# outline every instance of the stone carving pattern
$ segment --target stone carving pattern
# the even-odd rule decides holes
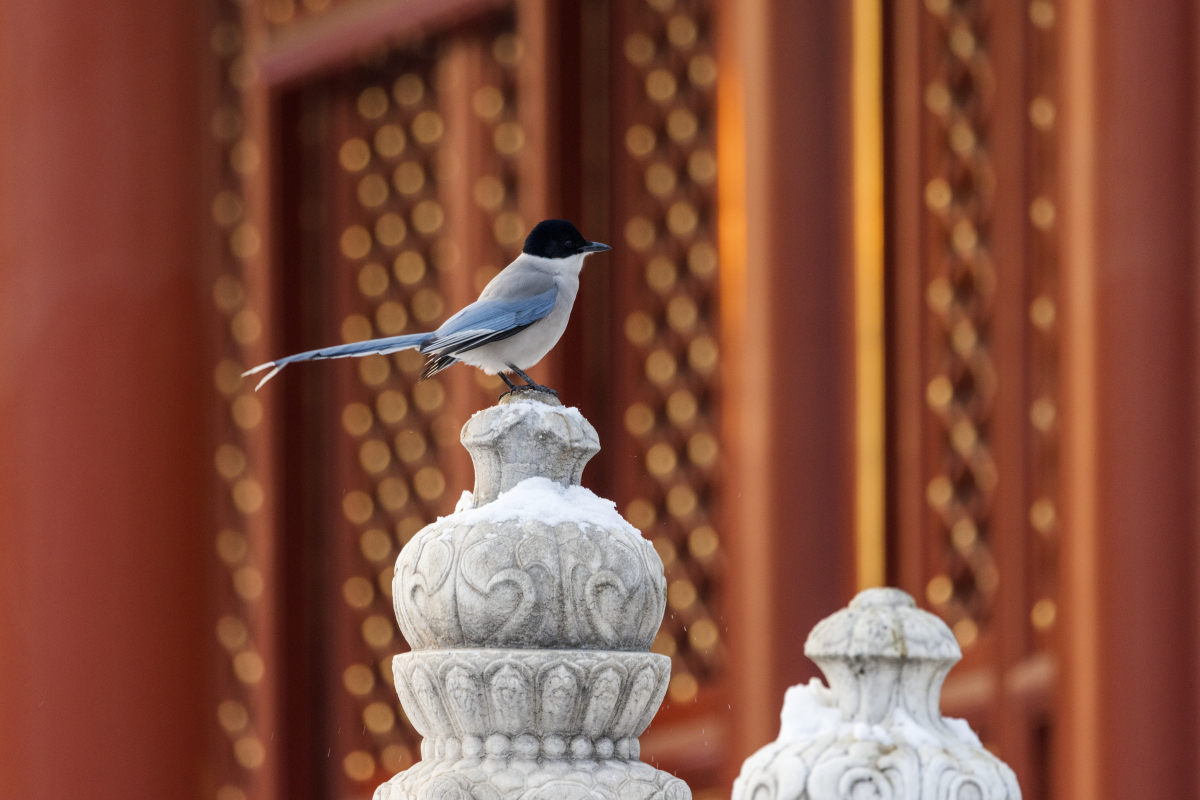
[[[630,526],[615,528],[569,521],[551,525],[537,519],[463,524],[453,514],[426,527],[411,540],[398,558],[393,589],[395,612],[407,642],[415,650],[443,647],[574,647],[621,650],[649,649],[666,605],[666,587],[660,562],[646,543]],[[471,502],[480,506],[538,471],[564,487],[578,485],[584,463],[600,448],[594,430],[581,416],[560,410],[515,414],[507,406],[478,414],[464,427],[463,440],[476,466],[476,494]]]
[[[896,589],[870,589],[859,594],[850,606],[819,623],[810,635],[804,652],[819,665],[829,681],[829,689],[815,679],[808,685],[789,688],[783,712],[780,737],[747,759],[734,785],[733,800],[849,800],[856,798],[920,800],[1021,800],[1014,772],[984,748],[965,722],[941,717],[938,704],[943,679],[962,654],[952,633],[940,619],[916,608],[911,597]]]
[[[542,755],[555,753],[557,739],[570,743],[573,750],[588,749],[608,757],[637,758],[637,737],[648,726],[665,693],[670,675],[670,659],[656,654],[606,651],[474,649],[470,650],[409,652],[393,658],[396,689],[411,721],[435,753],[460,750],[471,737],[538,735],[542,740]]]
[[[392,587],[397,619],[413,650],[393,658],[394,685],[410,722],[423,736],[422,761],[378,788],[375,800],[533,800],[555,798],[690,800],[685,783],[638,761],[640,737],[669,689],[671,658],[648,652],[666,605],[666,580],[652,548],[608,506],[578,487],[583,465],[599,449],[595,431],[574,409],[565,410],[550,397],[507,398],[499,406],[477,413],[464,428],[462,439],[477,466],[476,494],[464,495],[457,512],[421,530],[400,553]],[[545,492],[536,506],[513,505],[526,479]]]
[[[449,516],[420,532],[402,552],[397,568],[393,597],[401,629],[413,650],[441,647],[474,647],[497,646],[548,647],[557,645],[625,650],[650,648],[665,606],[665,586],[651,574],[651,552],[633,541],[622,541],[617,531],[589,530],[570,522],[554,526],[528,520],[519,527],[504,523],[462,526]]]

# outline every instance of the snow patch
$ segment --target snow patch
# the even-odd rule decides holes
[[[650,546],[649,542],[641,536],[640,532],[618,513],[614,502],[600,497],[582,486],[565,487],[545,477],[532,477],[524,480],[511,489],[500,494],[497,499],[478,508],[469,508],[470,493],[465,491],[456,508],[453,523],[472,526],[484,523],[499,523],[515,519],[535,519],[552,527],[569,522],[584,527],[621,530]]]
[[[793,686],[786,690],[781,717],[781,727],[778,741],[787,743],[811,741],[829,734],[837,734],[842,723],[841,712],[835,707],[833,693],[817,678],[812,678],[809,683]]]
[[[902,740],[917,749],[923,744],[928,744],[937,747],[941,747],[941,741],[928,729],[919,724],[901,707],[897,705],[892,714],[892,727]]]
[[[585,419],[577,408],[552,405],[532,400],[514,402],[491,408],[501,408],[504,412],[497,422],[492,424],[498,426],[507,423],[514,422],[532,412],[542,416],[549,414],[565,416],[581,424],[587,424]],[[490,412],[490,408],[476,412],[476,415]]]
[[[943,717],[942,720],[951,731],[959,740],[976,747],[982,748],[981,741],[965,720],[957,718]]]

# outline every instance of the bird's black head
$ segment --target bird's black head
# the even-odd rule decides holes
[[[537,224],[525,240],[523,250],[525,254],[547,258],[566,258],[583,253],[598,252],[611,249],[606,245],[588,241],[570,221],[558,219],[548,219]]]

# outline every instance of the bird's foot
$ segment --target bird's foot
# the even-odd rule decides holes
[[[498,401],[510,395],[515,395],[527,392],[537,392],[549,394],[559,400],[559,396],[557,391],[549,387],[538,384],[531,384],[529,385],[518,385],[503,393],[498,397]]]

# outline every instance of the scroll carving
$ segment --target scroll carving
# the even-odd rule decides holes
[[[733,800],[849,800],[866,796],[886,800],[1020,800],[1020,790],[1012,769],[984,749],[965,721],[942,718],[938,703],[943,679],[962,654],[952,633],[940,619],[916,608],[911,597],[895,588],[862,591],[848,607],[816,625],[804,650],[821,668],[830,683],[828,689],[818,680],[787,690],[779,738],[748,758],[734,786]]]

